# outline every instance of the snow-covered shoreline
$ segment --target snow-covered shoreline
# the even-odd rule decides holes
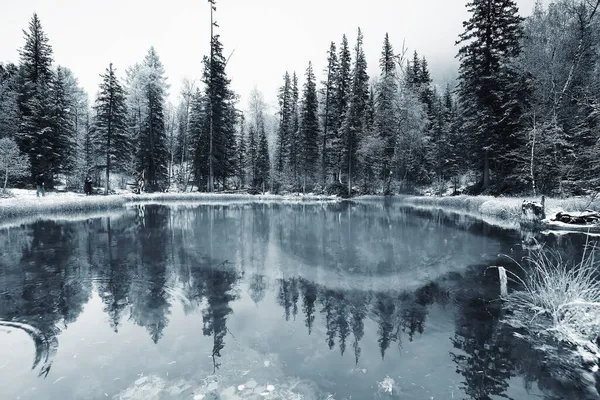
[[[340,197],[321,195],[280,195],[266,194],[262,195],[240,194],[196,193],[151,193],[138,195],[130,193],[114,194],[105,196],[99,195],[89,196],[73,192],[49,192],[43,197],[36,197],[35,190],[11,189],[13,197],[5,198],[0,198],[0,222],[9,218],[30,217],[56,213],[79,213],[88,212],[93,213],[121,208],[128,204],[190,203],[194,204],[222,202],[282,202],[339,201]]]
[[[48,192],[45,197],[36,197],[35,190],[11,189],[12,197],[0,199],[0,221],[19,218],[43,217],[50,214],[59,214],[63,216],[92,213],[96,214],[120,209],[129,204],[188,204],[193,205],[205,203],[218,204],[248,203],[253,202],[297,203],[342,201],[338,196],[309,194],[260,194],[256,195],[240,193],[153,193],[135,194],[127,192],[105,196],[101,195],[88,196],[73,192]],[[532,198],[520,197],[462,196],[417,196],[397,195],[392,197],[374,196],[360,196],[348,200],[356,202],[382,201],[388,199],[404,205],[425,209],[439,209],[468,215],[481,220],[486,223],[509,229],[518,229],[521,218],[521,207],[523,200],[537,200]],[[576,211],[588,208],[600,210],[600,200],[591,200],[585,197],[572,197],[564,199],[546,198],[546,212],[549,216],[564,210]]]

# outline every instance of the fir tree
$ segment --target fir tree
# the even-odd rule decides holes
[[[101,149],[106,161],[105,194],[107,195],[109,191],[110,177],[111,167],[123,171],[132,153],[132,149],[130,138],[127,133],[127,113],[125,92],[118,79],[111,63],[102,76],[101,74],[102,82],[100,88],[94,107],[96,114],[94,123],[95,127],[96,140],[100,149]]]
[[[304,85],[301,113],[300,138],[301,152],[300,163],[303,174],[303,192],[306,188],[307,180],[311,181],[314,180],[319,153],[318,141],[319,137],[318,104],[316,85],[315,78],[311,61],[309,65],[306,71],[306,81]]]

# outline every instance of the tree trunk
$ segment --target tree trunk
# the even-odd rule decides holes
[[[533,127],[532,138],[532,142],[530,160],[530,172],[532,181],[532,185],[533,195],[535,198],[537,196],[536,191],[536,186],[534,168],[534,156],[535,152],[536,136],[536,127],[535,112],[534,115]]]
[[[489,155],[487,150],[486,149],[484,156],[483,178],[482,190],[483,189],[487,189],[489,186],[490,182],[490,178]]]
[[[4,182],[3,189],[5,191],[6,191],[8,180],[8,165],[5,172]]]
[[[109,191],[110,168],[110,154],[111,146],[112,124],[112,98],[111,103],[109,110],[109,115],[107,135],[107,139],[106,160],[106,176],[105,191],[105,195],[108,195]],[[112,70],[112,63],[111,68]]]

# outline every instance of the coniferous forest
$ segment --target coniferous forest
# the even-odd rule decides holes
[[[406,51],[400,38],[382,37],[378,76],[369,76],[362,32],[358,27],[356,43],[350,43],[342,32],[322,53],[327,62],[325,71],[315,71],[310,59],[300,70],[281,71],[277,114],[270,116],[260,91],[254,91],[248,104],[241,104],[228,76],[226,53],[218,35],[213,35],[209,53],[198,68],[199,84],[187,79],[175,105],[168,102],[168,75],[155,48],[150,48],[144,58],[134,65],[98,65],[102,80],[94,99],[79,86],[75,73],[54,58],[51,39],[45,34],[41,17],[34,13],[25,31],[18,61],[0,63],[0,169],[2,187],[28,187],[42,180],[47,188],[63,186],[70,190],[82,190],[84,180],[89,176],[106,194],[119,187],[151,192],[171,190],[186,191],[312,192],[346,195],[406,193],[427,190],[432,193],[511,194],[566,196],[594,192],[599,185],[600,113],[600,33],[599,0],[556,0],[547,5],[538,2],[530,16],[524,19],[513,0],[473,0],[467,4],[469,18],[455,44],[459,66],[457,82],[441,87],[434,82],[427,59],[417,51]]]

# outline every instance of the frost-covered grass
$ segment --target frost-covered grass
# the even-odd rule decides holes
[[[477,196],[460,195],[460,196],[437,197],[429,196],[398,196],[397,199],[409,205],[443,208],[465,212],[471,214],[488,216],[498,218],[504,220],[514,220],[518,221],[521,217],[521,206],[524,200],[531,200],[540,201],[540,198]],[[600,210],[600,200],[592,199],[588,197],[575,197],[571,198],[563,199],[546,198],[546,212],[547,216],[554,216],[558,211],[576,212],[588,209]]]
[[[214,193],[159,193],[138,195],[130,193],[125,193],[105,196],[101,195],[86,196],[82,194],[71,192],[47,192],[44,197],[37,197],[35,190],[15,189],[10,191],[10,197],[0,198],[0,221],[12,218],[33,216],[57,213],[64,214],[69,213],[94,212],[119,208],[131,203],[159,203],[182,202],[194,203],[209,202],[251,202],[274,201],[299,202],[337,200],[336,196],[325,196],[308,194],[304,195],[288,195],[284,196],[268,194],[262,195]]]
[[[595,342],[600,335],[600,281],[598,277],[598,264],[595,259],[593,250],[585,254],[580,262],[575,265],[564,261],[559,253],[542,249],[527,260],[532,268],[522,268],[524,275],[523,279],[511,273],[513,279],[522,285],[521,289],[508,294],[504,299],[512,313],[508,320],[511,325],[524,328],[535,334],[547,334],[559,340],[576,345],[583,343]]]

